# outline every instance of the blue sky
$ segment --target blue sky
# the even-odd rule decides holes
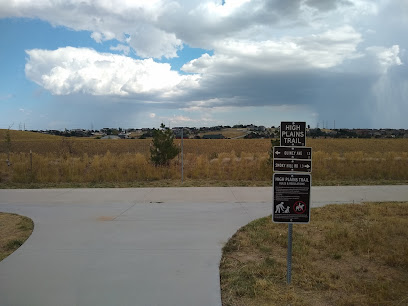
[[[407,1],[324,0],[268,1],[264,0],[206,1],[81,1],[0,1],[0,128],[53,129],[120,127],[158,127],[162,122],[171,126],[202,126],[243,124],[278,125],[280,121],[305,121],[312,126],[324,126],[340,128],[408,128],[408,86],[407,53],[408,5]]]

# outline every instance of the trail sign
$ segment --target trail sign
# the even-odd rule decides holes
[[[309,223],[310,219],[310,205],[311,175],[307,174],[275,173],[273,176],[273,182],[274,186],[273,191],[273,222],[280,223]]]
[[[273,149],[273,153],[274,159],[289,159],[287,158],[296,159],[311,159],[312,157],[312,148],[310,147],[294,147],[274,146]]]
[[[283,146],[305,146],[306,144],[306,122],[281,122],[280,131],[280,145]]]
[[[312,170],[312,161],[310,160],[306,160],[284,159],[274,159],[273,164],[273,168],[274,172],[280,171],[287,172],[311,172]]]

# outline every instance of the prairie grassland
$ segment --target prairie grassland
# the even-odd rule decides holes
[[[293,226],[293,243],[292,282],[289,287],[286,282],[287,224],[273,224],[270,216],[256,220],[241,228],[228,242],[224,247],[220,267],[222,298],[224,306],[255,305],[406,305],[408,300],[408,242],[406,238],[408,234],[408,202],[402,203],[379,203],[340,205],[331,205],[311,210],[312,223],[303,225],[298,224]]]
[[[8,167],[5,161],[7,157],[5,153],[0,154],[0,183],[94,183],[100,183],[109,182],[114,183],[143,181],[148,182],[162,180],[181,180],[181,163],[180,156],[171,162],[170,167],[155,167],[149,160],[147,155],[139,153],[123,153],[115,154],[108,151],[106,154],[89,156],[86,152],[81,156],[66,154],[61,155],[51,153],[45,154],[11,153],[12,166]],[[313,184],[357,184],[361,182],[387,183],[408,182],[408,152],[373,153],[353,152],[341,155],[337,153],[328,153],[319,151],[313,153]],[[256,185],[263,182],[271,182],[273,172],[272,167],[268,162],[268,153],[252,153],[242,152],[238,154],[233,151],[229,153],[218,153],[204,154],[184,153],[184,180],[237,181],[249,181]]]
[[[31,151],[38,154],[46,154],[50,153],[59,154],[69,153],[71,155],[82,156],[84,153],[90,156],[97,155],[103,155],[109,151],[113,154],[126,153],[140,153],[148,156],[151,139],[104,140],[97,139],[54,136],[37,133],[10,130],[10,134],[12,142],[12,152],[17,153],[28,153]],[[369,154],[393,152],[408,152],[408,139],[313,139],[307,138],[307,146],[313,147],[313,152],[321,151],[327,153],[338,153],[341,157],[344,153],[357,152],[361,152]],[[215,139],[211,140],[195,139],[186,139],[184,142],[184,153],[205,154],[231,153],[233,150],[238,156],[241,152],[252,153],[267,153],[270,148],[270,139]],[[6,148],[4,142],[6,130],[0,128],[0,153],[5,153]],[[180,145],[181,140],[175,140],[176,145]]]
[[[181,179],[181,155],[174,159],[169,168],[155,167],[149,162],[149,149],[151,140],[101,140],[82,138],[68,138],[25,132],[11,131],[12,146],[10,158],[12,165],[8,167],[6,161],[6,146],[3,140],[0,144],[0,185],[33,183],[46,184],[78,183],[85,184],[144,182],[167,180],[177,181]],[[313,184],[357,184],[366,183],[383,184],[408,182],[408,139],[308,139],[307,144],[313,148]],[[189,181],[217,181],[249,182],[253,185],[263,185],[270,184],[272,176],[272,166],[268,163],[270,144],[269,139],[197,140],[184,140],[184,180]],[[176,144],[180,145],[181,140],[175,140]]]

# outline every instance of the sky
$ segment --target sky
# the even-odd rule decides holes
[[[25,129],[31,130],[118,127],[126,128],[159,127],[162,122],[168,126],[187,126],[191,127],[244,124],[276,126],[282,121],[304,121],[312,127],[341,128],[408,128],[408,34],[408,0],[402,0],[166,0],[64,0],[0,0],[0,128]]]

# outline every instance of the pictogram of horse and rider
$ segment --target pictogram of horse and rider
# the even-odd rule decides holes
[[[286,205],[284,202],[280,202],[279,204],[275,206],[275,214],[286,214],[291,213],[290,210],[290,205]],[[303,214],[306,210],[307,209],[306,204],[302,201],[298,201],[294,203],[293,208],[293,212],[297,214]]]

